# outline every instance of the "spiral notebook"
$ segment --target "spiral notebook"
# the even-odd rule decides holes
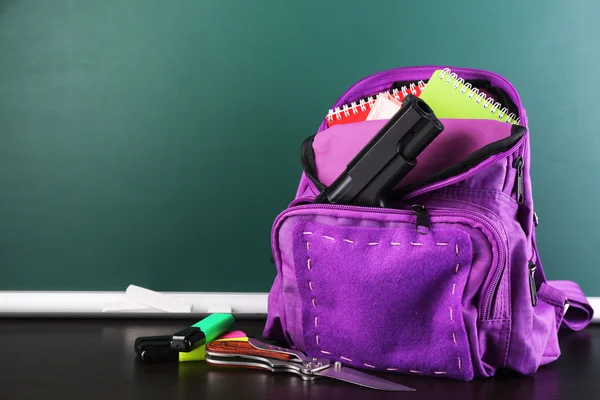
[[[432,75],[420,96],[431,108],[435,114],[437,118],[466,119],[483,119],[496,120],[518,125],[520,121],[514,113],[509,113],[508,109],[490,97],[488,97],[463,79],[459,77],[448,68],[441,70],[436,70]]]
[[[409,93],[419,97],[425,87],[424,81],[420,81],[416,84],[410,84],[408,87],[404,86],[399,89],[394,89],[390,91],[385,91],[358,101],[338,107],[334,109],[330,109],[327,115],[326,121],[329,128],[337,124],[351,123],[365,121],[380,96],[388,96],[401,102]]]
[[[514,113],[510,113],[508,109],[458,76],[449,69],[445,68],[434,72],[426,84],[422,81],[395,90],[382,92],[376,95],[329,110],[326,119],[329,128],[337,124],[353,123],[373,119],[389,118],[390,103],[388,100],[386,112],[380,113],[375,113],[377,107],[389,99],[402,101],[409,93],[421,98],[430,106],[438,118],[463,119],[484,119],[497,120],[516,125],[520,124],[520,120]]]

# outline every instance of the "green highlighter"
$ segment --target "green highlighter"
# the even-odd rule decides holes
[[[226,332],[232,329],[234,322],[234,318],[232,314],[212,314],[188,328],[178,332],[173,335],[170,342],[170,349],[182,352],[190,352],[196,348],[212,341]]]

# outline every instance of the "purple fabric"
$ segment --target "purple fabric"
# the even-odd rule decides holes
[[[583,330],[592,319],[593,311],[578,285],[568,281],[547,281],[536,245],[530,165],[529,131],[512,149],[493,156],[462,174],[413,191],[397,207],[408,207],[412,203],[425,205],[430,213],[430,234],[416,234],[414,214],[409,211],[382,209],[376,212],[357,207],[297,205],[309,201],[319,193],[306,175],[301,175],[295,199],[273,224],[272,245],[277,271],[269,297],[269,313],[263,334],[267,338],[283,341],[314,356],[326,356],[357,368],[463,379],[492,376],[502,367],[524,374],[530,374],[561,356],[557,329]],[[370,121],[360,125],[360,132],[348,127],[327,131],[325,122],[321,125],[315,146],[323,180],[330,180],[346,159],[350,160],[359,142],[345,142],[341,136],[369,138],[382,121]],[[393,82],[428,78],[437,67],[413,67],[384,71],[359,81],[340,97],[335,106],[390,87]],[[448,129],[479,135],[468,152],[506,134],[507,126],[469,121],[445,122]],[[527,129],[527,119],[516,90],[504,78],[490,72],[457,68],[452,70],[465,79],[487,79],[494,85],[506,91],[518,108],[522,123]],[[523,157],[524,203],[516,202],[516,171],[512,164],[517,157]],[[456,159],[444,159],[436,149],[422,168],[430,171]],[[531,302],[529,262],[537,266],[535,277],[539,301],[535,307]],[[569,301],[570,309],[565,314],[564,299]]]
[[[445,376],[460,379],[471,379],[473,375],[469,349],[462,314],[461,298],[471,263],[471,243],[467,234],[458,230],[444,230],[425,236],[417,234],[413,225],[395,229],[334,226],[312,223],[296,224],[293,237],[295,270],[302,304],[305,349],[310,356],[327,356],[361,369],[392,369],[407,373]]]
[[[509,137],[511,133],[511,125],[495,120],[481,120],[441,119],[445,129],[419,156],[417,166],[403,179],[402,184],[407,185],[428,178],[437,172],[460,162],[473,152],[493,142]],[[313,143],[315,162],[319,180],[326,185],[330,185],[346,167],[351,160],[385,124],[387,120],[375,120],[348,124],[338,124],[319,133],[315,136]]]
[[[289,209],[283,218],[276,223],[273,247],[281,251],[275,254],[277,263],[280,267],[277,280],[271,293],[281,294],[277,289],[281,278],[285,289],[280,292],[288,301],[272,301],[284,305],[281,315],[277,315],[277,322],[282,321],[290,338],[288,342],[301,350],[305,350],[303,329],[307,326],[302,320],[303,310],[296,304],[299,297],[299,285],[294,272],[299,266],[292,260],[298,249],[294,246],[293,233],[296,226],[311,222],[328,226],[358,226],[365,228],[392,229],[401,226],[415,234],[414,217],[410,212],[406,214],[369,213],[337,209],[298,209]],[[478,346],[477,325],[478,308],[482,307],[479,292],[489,284],[489,271],[493,261],[493,250],[490,243],[492,239],[482,232],[483,227],[475,221],[457,217],[432,216],[430,221],[440,227],[441,222],[447,224],[461,222],[460,228],[469,236],[472,243],[476,245],[473,251],[469,280],[462,296],[462,312],[467,333],[469,337],[470,352],[473,356],[472,367],[477,376],[487,376],[493,372],[488,365],[489,360],[504,358],[504,353],[498,356],[497,352],[505,347],[495,346],[482,347]],[[264,331],[273,339],[279,336],[277,324],[269,324]],[[504,335],[492,339],[498,341],[505,343],[507,330]],[[500,309],[506,309],[510,306],[503,303]],[[435,202],[431,199],[430,205],[435,207]],[[443,248],[443,242],[439,243]]]
[[[571,281],[557,280],[549,281],[548,284],[565,295],[566,300],[569,302],[569,310],[564,317],[564,326],[570,330],[577,331],[584,329],[592,318],[594,311],[577,283]]]

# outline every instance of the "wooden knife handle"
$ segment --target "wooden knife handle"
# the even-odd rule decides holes
[[[273,351],[258,349],[253,346],[247,341],[212,341],[206,345],[206,351],[208,352],[221,354],[242,355],[248,355],[280,360],[289,361],[295,358],[295,356],[289,354],[285,354],[277,351]],[[272,346],[273,350],[277,348],[276,346]]]

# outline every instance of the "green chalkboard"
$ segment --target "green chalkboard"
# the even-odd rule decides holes
[[[590,295],[600,295],[600,269],[597,261],[600,191],[600,146],[598,102],[600,55],[595,50],[600,33],[598,1],[495,2],[322,1],[90,0],[0,0],[0,290],[123,290],[130,282],[157,290],[267,292],[276,271],[270,261],[270,229],[275,216],[293,199],[300,174],[299,151],[302,140],[314,133],[330,105],[349,85],[371,73],[399,66],[436,64],[491,69],[509,78],[520,91],[531,123],[534,196],[540,220],[538,241],[547,275],[555,279],[576,279]]]

